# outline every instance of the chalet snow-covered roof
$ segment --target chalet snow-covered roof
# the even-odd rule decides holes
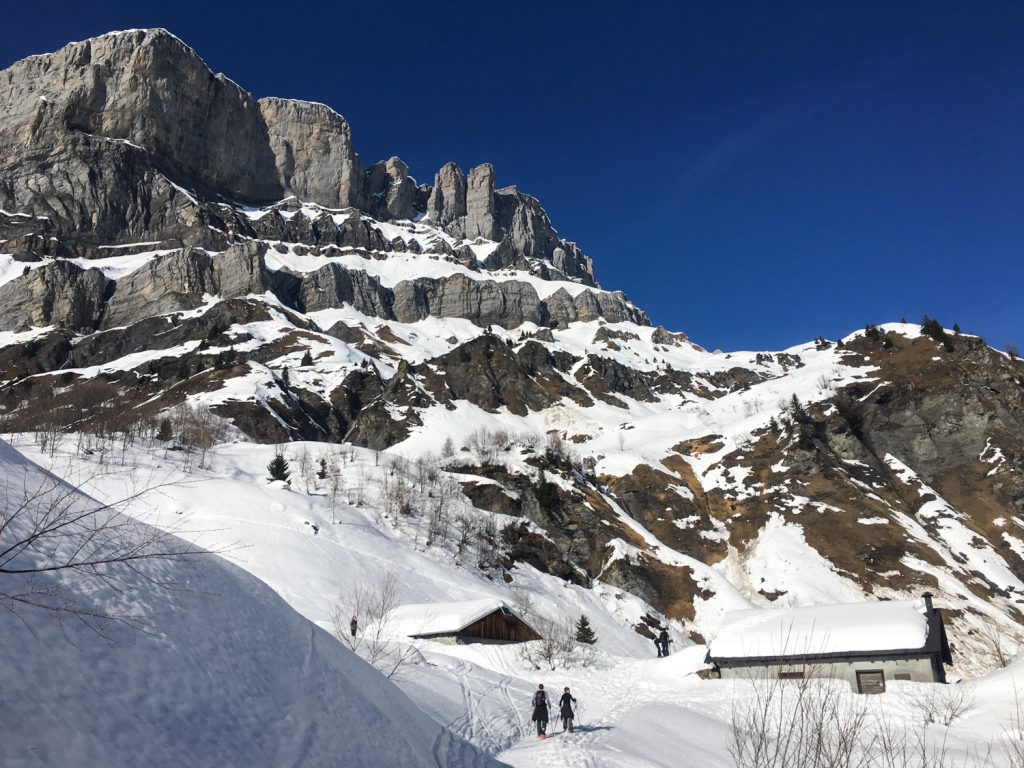
[[[710,644],[708,656],[713,660],[734,659],[808,657],[865,653],[869,654],[924,649],[929,638],[929,619],[923,599],[787,608],[762,608],[727,612],[724,617],[721,628]]]
[[[476,600],[403,605],[393,610],[388,619],[388,630],[397,634],[410,637],[429,635],[444,635],[457,633],[497,610],[501,610],[523,621],[519,616],[500,599],[492,598],[485,598]]]

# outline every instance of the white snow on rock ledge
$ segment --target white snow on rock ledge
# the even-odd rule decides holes
[[[76,766],[80,768],[260,767],[349,765],[370,768],[495,768],[501,766],[433,721],[392,684],[326,633],[301,617],[265,584],[219,557],[210,555],[188,560],[143,561],[137,572],[121,571],[120,591],[82,595],[83,609],[125,609],[145,617],[150,629],[144,633],[113,622],[105,626],[107,639],[73,620],[62,623],[42,611],[24,607],[0,620],[0,686],[5,704],[0,722],[0,762],[6,768],[26,766]],[[46,473],[0,440],[0,477],[6,481],[7,495],[0,493],[0,522],[8,519],[20,499],[20,489],[37,487]],[[0,593],[16,591],[21,576],[0,575]]]
[[[815,606],[788,609],[772,608],[731,611],[725,615],[720,631],[710,644],[709,655],[714,658],[761,657],[783,657],[816,654],[916,649],[925,646],[928,631],[923,601],[911,600]]]

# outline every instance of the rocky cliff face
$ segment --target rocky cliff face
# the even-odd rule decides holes
[[[561,241],[537,201],[510,188],[495,193],[495,173],[488,164],[472,170],[468,179],[451,163],[438,172],[434,187],[419,187],[402,160],[394,157],[365,169],[354,148],[350,127],[343,118],[325,105],[275,98],[256,100],[225,76],[212,73],[194,51],[166,31],[157,29],[114,33],[67,46],[54,54],[31,57],[0,73],[0,209],[44,217],[64,249],[88,257],[97,255],[88,246],[147,241],[221,249],[243,234],[246,226],[220,207],[220,202],[266,204],[291,196],[329,209],[357,208],[381,221],[411,220],[425,214],[454,236],[499,241],[518,258],[500,265],[546,260],[565,276],[594,286],[592,263],[569,244]],[[9,234],[25,236],[12,222],[4,222]]]
[[[450,162],[421,186],[397,156],[364,168],[345,120],[326,106],[282,99],[255,100],[232,81],[210,72],[194,52],[162,29],[110,34],[20,62],[0,73],[0,424],[7,429],[138,435],[184,404],[207,410],[249,440],[346,442],[413,457],[439,456],[475,505],[509,517],[496,545],[507,569],[522,562],[583,585],[603,582],[636,593],[697,636],[712,631],[724,606],[746,601],[807,603],[937,592],[948,607],[955,642],[973,659],[983,658],[986,626],[1010,635],[1024,620],[1024,366],[965,334],[937,338],[900,324],[774,353],[707,353],[681,334],[650,327],[646,315],[621,294],[598,288],[590,259],[558,234],[537,199],[498,184],[487,163],[465,172]]]

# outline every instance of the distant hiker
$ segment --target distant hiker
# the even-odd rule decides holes
[[[357,634],[358,624],[357,617],[353,616],[350,623],[351,637],[355,638]]]
[[[657,655],[659,658],[663,656],[663,650],[660,636],[656,635],[653,640],[657,650]]]
[[[662,628],[658,638],[660,642],[660,649],[661,653],[659,655],[666,657],[669,655],[669,644],[673,642],[669,636],[666,628]]]
[[[569,687],[565,687],[564,692],[559,702],[561,719],[563,724],[563,731],[573,732],[573,722],[575,715],[574,708],[576,704],[576,699],[571,695]]]
[[[532,719],[537,725],[537,734],[538,738],[542,739],[546,738],[546,730],[549,718],[549,699],[543,685],[540,684],[532,699],[533,709]]]
[[[311,527],[314,534],[314,535],[318,535],[319,527],[316,525],[314,523]]]

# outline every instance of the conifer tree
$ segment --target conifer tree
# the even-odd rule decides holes
[[[809,420],[808,414],[804,406],[800,401],[796,394],[794,393],[791,398],[789,411],[794,421],[799,423],[803,423]]]
[[[163,442],[171,440],[173,436],[171,424],[167,418],[163,418],[160,423],[158,431],[156,435],[156,439]]]
[[[592,628],[585,614],[581,614],[580,618],[576,624],[575,641],[582,643],[592,645],[596,643],[597,637]]]
[[[308,349],[306,351],[301,361],[301,365],[304,367],[313,366],[313,359]]]
[[[268,471],[270,476],[270,480],[277,481],[288,482],[290,477],[289,463],[282,454],[276,454],[272,460],[268,465]]]

